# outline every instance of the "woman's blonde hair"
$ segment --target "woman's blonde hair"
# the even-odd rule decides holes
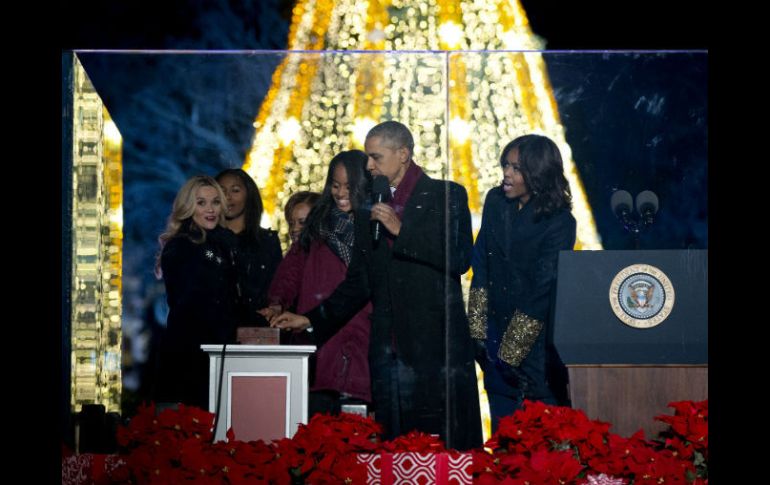
[[[213,177],[205,175],[196,175],[187,180],[178,192],[174,200],[171,213],[168,218],[165,231],[159,237],[160,250],[156,259],[156,274],[160,276],[160,257],[164,246],[169,240],[183,232],[194,242],[199,244],[205,242],[206,234],[192,219],[195,212],[197,193],[200,188],[208,186],[213,187],[217,192],[221,202],[224,206],[226,200],[223,190]],[[225,212],[224,208],[219,213],[218,222],[219,226],[225,227]]]

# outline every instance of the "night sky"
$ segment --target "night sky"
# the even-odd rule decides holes
[[[72,26],[62,30],[62,48],[178,48],[183,46],[198,48],[233,48],[222,40],[207,38],[202,15],[222,10],[209,5],[217,3],[232,5],[231,10],[240,14],[244,30],[255,32],[256,41],[244,39],[239,48],[282,48],[286,40],[275,27],[281,19],[289,23],[293,2],[284,0],[206,2],[202,0],[166,0],[159,2],[152,0],[83,0],[62,2],[64,26]],[[522,0],[523,5],[534,32],[547,40],[547,49],[708,49],[711,29],[708,4],[692,0],[652,0],[641,2],[609,0],[590,1]]]

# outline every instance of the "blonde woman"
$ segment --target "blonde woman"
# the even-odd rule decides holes
[[[159,238],[161,250],[156,271],[164,279],[169,309],[167,328],[161,340],[158,375],[154,396],[157,402],[179,402],[208,409],[208,358],[200,349],[200,344],[218,344],[231,341],[234,333],[234,315],[237,296],[236,274],[234,263],[234,234],[225,228],[225,197],[221,188],[213,178],[201,175],[193,177],[185,183],[176,196],[166,230]]]

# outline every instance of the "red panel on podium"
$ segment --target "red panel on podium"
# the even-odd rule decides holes
[[[288,376],[232,376],[231,393],[231,423],[236,439],[243,441],[262,440],[269,441],[286,437],[287,433],[289,389]]]
[[[307,423],[309,375],[309,356],[316,350],[316,346],[270,345],[228,345],[224,357],[222,345],[204,345],[200,346],[209,356],[209,412],[215,412],[218,392],[223,413],[215,431],[215,440],[226,440],[226,431],[231,427],[239,440],[269,440],[293,437],[301,423]],[[220,374],[223,379],[223,385],[219,385]]]

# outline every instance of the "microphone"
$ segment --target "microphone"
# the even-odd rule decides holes
[[[389,199],[391,194],[390,189],[389,182],[386,176],[379,175],[374,177],[372,186],[373,204],[385,202]],[[375,221],[373,229],[373,239],[376,243],[380,239],[382,231],[382,225],[380,221]]]
[[[657,195],[653,192],[649,190],[646,190],[639,193],[636,198],[636,206],[638,212],[643,219],[646,225],[651,225],[653,222],[653,216],[657,213],[659,206],[659,201]]]
[[[611,197],[611,207],[614,214],[626,225],[628,221],[628,217],[632,210],[633,202],[632,196],[628,191],[622,190],[616,190]]]

